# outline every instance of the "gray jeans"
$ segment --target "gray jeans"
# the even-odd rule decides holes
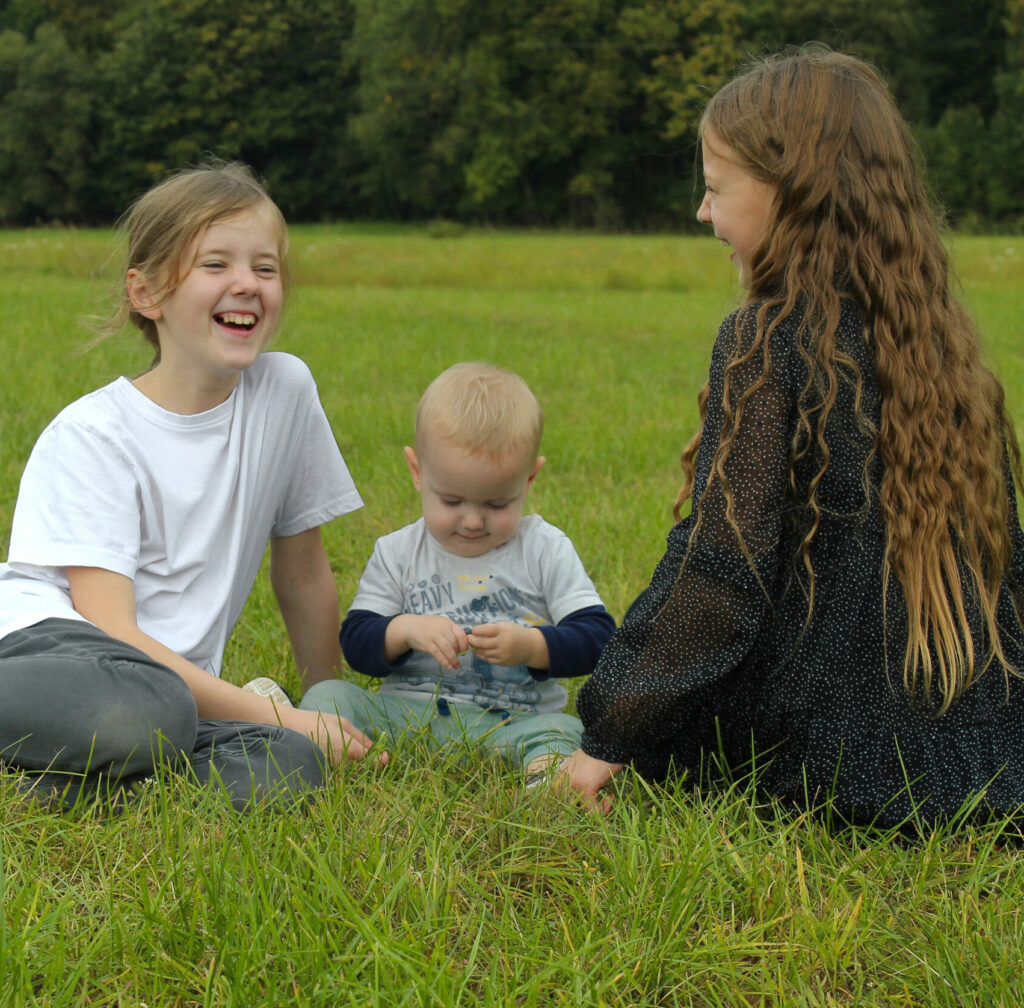
[[[189,769],[200,783],[223,786],[235,808],[245,808],[250,802],[294,797],[323,784],[325,759],[319,747],[304,735],[279,726],[198,719],[195,701],[183,680],[172,670],[88,623],[75,620],[49,619],[0,639],[0,762],[23,771],[37,789],[62,795],[65,804],[144,778],[161,765]]]

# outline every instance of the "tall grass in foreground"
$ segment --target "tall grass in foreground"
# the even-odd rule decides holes
[[[760,805],[744,782],[710,794],[629,784],[607,820],[521,789],[513,770],[468,751],[431,756],[410,741],[383,774],[352,766],[309,808],[237,817],[214,795],[195,795],[171,780],[156,782],[121,816],[94,809],[66,817],[23,806],[9,777],[0,774],[0,1006],[524,1005],[1017,1004],[1022,996],[1024,877],[1019,853],[988,830],[926,836],[909,848],[869,832],[832,835],[819,823]],[[678,477],[678,452],[697,421],[695,403],[718,322],[735,300],[733,272],[716,242],[705,239],[473,233],[435,241],[414,230],[310,227],[293,231],[297,287],[278,346],[306,358],[367,507],[334,523],[325,533],[344,608],[376,537],[418,515],[402,456],[420,391],[439,370],[458,359],[487,358],[523,373],[546,407],[545,465],[531,495],[531,506],[571,535],[613,613],[619,618],[659,557]],[[0,384],[0,549],[5,549],[21,469],[38,431],[65,403],[114,376],[143,369],[148,359],[137,339],[118,340],[76,357],[87,336],[79,324],[103,292],[97,274],[112,248],[106,232],[0,233],[0,296],[5,377]],[[1024,424],[1024,240],[964,238],[955,243],[958,268],[1018,425]],[[286,639],[264,578],[260,579],[230,647],[225,672],[234,682],[268,673],[296,688]]]

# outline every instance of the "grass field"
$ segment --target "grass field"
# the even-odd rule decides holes
[[[1016,1005],[1024,995],[1024,872],[1019,849],[1001,845],[994,830],[927,836],[911,847],[866,832],[833,836],[817,822],[786,817],[741,786],[709,794],[629,787],[607,819],[522,792],[513,770],[462,751],[432,757],[410,742],[381,774],[358,766],[341,772],[324,797],[305,812],[233,815],[218,798],[157,785],[119,817],[95,810],[65,816],[23,807],[8,777],[0,777],[0,1006],[430,1005]],[[292,231],[296,287],[277,346],[306,358],[317,377],[326,410],[367,505],[325,531],[343,608],[377,536],[418,515],[402,454],[420,391],[437,372],[456,360],[485,358],[517,370],[532,384],[546,409],[545,466],[531,495],[531,507],[569,533],[616,618],[647,580],[670,524],[680,448],[691,433],[716,325],[736,299],[733,271],[716,241],[693,238],[473,232],[437,240],[416,229],[301,227]],[[0,232],[0,297],[5,376],[0,386],[0,550],[5,550],[21,469],[37,433],[65,403],[117,375],[143,370],[149,358],[137,338],[117,339],[81,355],[88,334],[80,319],[99,310],[114,241],[106,232]],[[1024,239],[970,238],[954,242],[958,272],[1018,425],[1024,429]],[[296,688],[287,642],[265,579],[260,579],[228,650],[225,675],[236,682],[267,673]]]

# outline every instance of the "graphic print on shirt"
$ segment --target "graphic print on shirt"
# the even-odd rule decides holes
[[[427,578],[405,584],[404,611],[420,615],[445,615],[469,633],[484,623],[513,622],[533,628],[547,622],[533,611],[523,593],[494,575],[456,574],[446,581],[438,572]],[[516,709],[532,709],[542,697],[537,684],[525,665],[505,667],[491,664],[469,652],[460,656],[460,667],[455,670],[443,669],[436,660],[421,652],[413,652],[403,668],[401,678],[407,687],[435,686],[440,679],[442,695],[483,706]]]

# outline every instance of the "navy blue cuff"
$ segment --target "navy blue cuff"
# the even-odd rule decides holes
[[[602,650],[615,629],[614,619],[603,605],[582,608],[569,614],[558,625],[543,625],[538,628],[544,634],[549,656],[549,665],[547,669],[529,669],[531,676],[539,681],[551,678],[565,678],[588,675],[593,671]]]

